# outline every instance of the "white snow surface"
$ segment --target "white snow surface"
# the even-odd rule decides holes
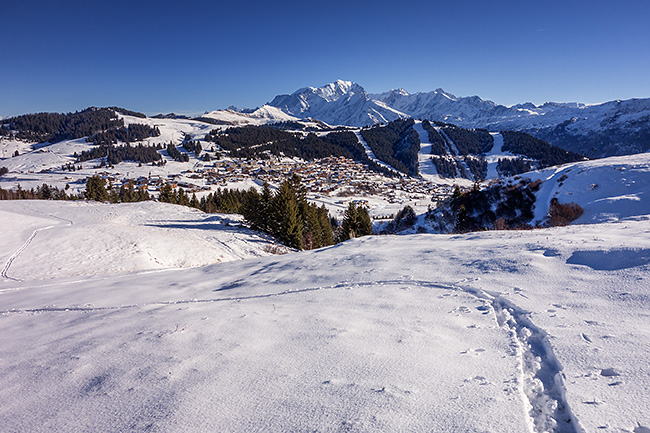
[[[435,165],[432,160],[431,147],[432,146],[429,140],[428,132],[424,130],[421,122],[417,121],[414,125],[414,130],[418,133],[420,142],[420,149],[418,153],[419,173],[421,177],[428,180],[437,179],[440,177],[437,172]]]
[[[0,252],[0,262],[3,266],[0,288],[17,281],[79,277],[162,270],[200,266],[222,262],[269,255],[276,247],[274,243],[255,232],[241,227],[242,219],[236,215],[207,214],[185,207],[150,201],[118,205],[93,202],[59,202],[32,200],[18,201],[0,201],[0,223],[9,229],[3,237]],[[280,246],[278,250],[289,251]]]
[[[556,197],[560,203],[576,202],[586,211],[576,222],[578,224],[616,221],[631,217],[636,217],[650,214],[650,153],[632,155],[605,158],[589,161],[572,163],[523,174],[522,177],[542,180],[535,205],[535,221],[542,221],[548,212],[550,200]]]
[[[272,123],[290,121],[297,121],[301,119],[287,114],[275,107],[264,105],[249,113],[230,109],[213,111],[203,114],[202,117],[218,120],[231,125],[262,125]]]
[[[3,260],[14,258],[0,287],[0,428],[3,432],[140,431],[189,432],[289,431],[566,432],[645,432],[650,426],[648,406],[650,339],[650,217],[646,216],[619,222],[530,231],[487,232],[458,235],[377,236],[361,238],[321,250],[180,269],[178,255],[190,258],[208,255],[205,238],[228,228],[202,214],[173,206],[148,203],[121,205],[29,201],[0,203],[5,236],[0,239]],[[148,253],[177,258],[158,267],[158,272],[142,272],[147,266],[127,268]],[[120,267],[79,277],[79,271],[98,262],[118,262]],[[149,246],[143,241],[179,229],[173,247],[161,241]],[[159,233],[151,237],[144,233],[149,227]]]

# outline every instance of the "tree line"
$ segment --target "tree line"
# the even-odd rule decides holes
[[[39,142],[48,142],[55,143],[63,140],[74,139],[91,136],[100,132],[125,126],[123,120],[118,118],[117,114],[113,109],[92,107],[84,110],[66,114],[56,113],[39,113],[22,115],[1,120],[3,127],[0,132],[5,135],[13,134],[16,138],[28,141]]]
[[[388,164],[397,170],[409,175],[414,176],[418,176],[418,154],[420,147],[420,141],[417,132],[413,129],[414,119],[401,119],[390,122],[385,125],[379,125],[361,130],[361,135],[378,159]]]
[[[132,142],[142,141],[147,138],[160,136],[160,132],[158,128],[143,124],[130,124],[128,127],[122,126],[97,133],[88,138],[87,141],[96,145],[108,145],[115,144],[119,142],[131,143]]]
[[[0,188],[0,200],[32,200],[36,199],[43,200],[76,200],[81,198],[75,194],[69,194],[66,192],[67,186],[65,189],[61,189],[44,183],[44,184],[34,189],[33,188],[28,190],[22,189],[19,184],[16,189],[6,189]]]
[[[83,195],[85,199],[103,202],[120,203],[125,203],[151,200],[151,197],[146,189],[136,189],[131,182],[125,185],[121,185],[119,189],[115,189],[111,183],[96,174],[95,176],[87,178],[85,191]]]
[[[254,188],[243,190],[220,189],[199,199],[193,193],[191,197],[181,189],[173,188],[168,184],[161,188],[159,201],[194,207],[208,213],[232,213],[241,214],[252,229],[270,234],[280,242],[292,248],[302,250],[319,248],[356,237],[372,234],[372,223],[366,208],[350,202],[341,223],[330,217],[325,207],[309,203],[306,197],[306,190],[302,185],[299,177],[296,174],[282,183],[274,193],[268,184],[264,184],[261,193]]]
[[[534,137],[526,133],[517,131],[501,131],[504,142],[502,148],[504,151],[508,151],[515,154],[523,155],[538,161],[539,168],[543,168],[582,160],[585,158],[575,153],[564,150],[556,146],[553,146],[542,140]]]
[[[141,144],[134,146],[128,145],[116,146],[112,144],[105,144],[83,151],[79,154],[75,153],[74,155],[77,159],[76,162],[83,162],[99,158],[104,158],[103,165],[115,165],[122,161],[133,161],[143,163],[150,163],[161,160],[162,156],[157,152],[163,147],[159,145],[153,146],[145,146]]]
[[[189,154],[180,152],[175,145],[171,142],[167,145],[166,151],[167,150],[168,155],[173,159],[180,162],[188,162],[189,160]]]

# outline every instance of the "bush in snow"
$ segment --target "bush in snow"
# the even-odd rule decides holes
[[[550,202],[549,210],[546,224],[551,227],[558,226],[565,226],[577,219],[584,213],[584,210],[581,206],[574,202],[562,204],[556,198],[552,198]]]

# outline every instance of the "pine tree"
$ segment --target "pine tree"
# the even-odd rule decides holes
[[[193,193],[192,196],[191,201],[190,199],[189,206],[199,209],[199,202],[197,198],[195,193]]]
[[[322,246],[333,245],[335,242],[333,230],[327,210],[324,204],[318,210],[318,219],[319,219],[322,231]]]
[[[272,201],[272,222],[274,230],[273,235],[286,245],[298,249],[302,249],[302,231],[303,225],[299,213],[297,197],[291,186],[290,181],[284,181],[281,185],[274,197]]]
[[[159,201],[163,202],[172,203],[176,203],[176,194],[175,192],[169,184],[166,184],[161,187],[159,197]]]
[[[373,231],[371,219],[367,210],[365,207],[360,206],[358,207],[357,232],[357,236],[364,236],[371,235]]]
[[[264,223],[261,212],[261,196],[254,187],[250,187],[241,208],[241,212],[245,219],[253,230],[265,231],[264,228]]]
[[[260,225],[260,229],[268,233],[273,233],[276,228],[276,220],[272,214],[272,207],[273,195],[271,191],[270,186],[267,182],[264,182],[262,191],[260,199],[260,208],[259,213]]]
[[[345,212],[343,221],[339,230],[339,237],[341,241],[344,241],[356,237],[364,236],[372,234],[372,223],[366,208],[362,206],[358,206],[355,202],[350,202]]]
[[[90,200],[101,201],[106,201],[110,198],[105,186],[106,182],[100,176],[96,175],[87,179],[86,184],[86,189],[84,193],[85,198]]]
[[[350,202],[345,212],[342,224],[340,230],[340,240],[343,241],[356,237],[356,223],[358,215],[357,207],[354,202]]]

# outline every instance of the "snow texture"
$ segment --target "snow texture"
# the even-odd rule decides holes
[[[650,382],[647,361],[650,351],[650,296],[650,220],[647,216],[623,221],[530,231],[481,232],[464,235],[370,236],[316,251],[250,259],[177,270],[190,257],[207,257],[213,245],[205,239],[227,233],[229,227],[198,213],[173,206],[150,203],[119,205],[49,202],[1,202],[3,226],[13,228],[0,241],[4,262],[12,261],[0,286],[0,428],[3,432],[44,431],[242,431],[617,432],[646,432],[650,425],[647,397]],[[97,262],[113,263],[110,267],[87,273],[83,270]],[[149,252],[166,261],[160,267],[142,258]],[[154,237],[154,245],[131,247],[127,242],[141,244]],[[160,238],[170,235],[175,247]]]

